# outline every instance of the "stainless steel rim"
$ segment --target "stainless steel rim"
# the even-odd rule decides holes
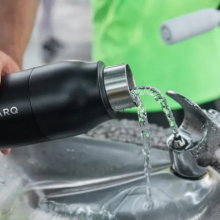
[[[120,111],[125,109],[134,107],[135,106],[130,94],[130,92],[135,86],[135,82],[133,77],[132,72],[128,64],[123,64],[118,66],[106,67],[104,70],[104,81],[105,87],[109,102],[111,106],[114,111]]]

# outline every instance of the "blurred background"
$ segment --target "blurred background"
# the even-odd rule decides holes
[[[44,1],[41,1],[38,12],[32,36],[30,40],[29,44],[24,57],[24,69],[30,68],[36,66],[44,64],[48,62],[54,62],[62,60],[71,59],[90,61],[91,59],[92,31],[92,25],[90,5],[89,0],[49,0],[49,8],[45,7]],[[54,47],[56,45],[51,45],[51,50],[55,49],[56,51],[51,55],[46,53],[48,52],[43,49],[44,44],[43,39],[42,39],[44,35],[50,35],[58,41],[62,45],[57,50]],[[46,26],[52,27],[52,30],[47,34],[44,26],[48,19],[50,25],[46,24]],[[48,15],[48,10],[51,10],[51,14]]]
[[[132,1],[84,0],[41,0],[32,36],[24,57],[24,69],[58,61],[74,59],[88,61],[102,61],[108,66],[124,63],[128,63],[131,67],[137,86],[144,86],[149,85],[158,88],[164,95],[167,90],[173,90],[191,99],[206,109],[213,109],[220,110],[220,93],[218,80],[220,68],[220,28],[217,28],[220,20],[220,14],[217,10],[220,4],[217,0],[207,0],[199,1],[195,4],[188,0],[177,2],[172,1],[160,2],[142,1],[137,4]],[[167,128],[168,124],[159,105],[150,97],[142,97],[149,113],[149,121]],[[165,24],[162,30],[167,42],[162,41],[160,30],[162,22],[202,10],[208,10],[201,14],[197,14],[185,19]],[[168,100],[178,124],[182,123],[183,111],[179,110],[180,106],[174,101],[168,98]],[[137,119],[136,109],[129,109],[122,115],[118,114],[119,118]],[[170,36],[175,44],[170,45]]]

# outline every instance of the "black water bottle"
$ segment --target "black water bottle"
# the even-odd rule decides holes
[[[10,148],[72,136],[74,136],[85,133],[99,124],[114,117],[114,112],[120,110],[135,106],[134,105],[129,92],[135,85],[130,67],[126,64],[111,67],[107,67],[101,62],[64,61],[27,70],[2,77],[0,89],[0,149]]]

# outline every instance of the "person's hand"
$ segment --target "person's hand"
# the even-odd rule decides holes
[[[9,74],[20,71],[20,69],[18,65],[17,65],[15,61],[13,61],[11,57],[4,53],[0,51],[0,70],[1,76]],[[0,151],[4,154],[8,154],[10,153],[10,149],[8,149]],[[1,79],[1,78],[0,76],[0,81]]]

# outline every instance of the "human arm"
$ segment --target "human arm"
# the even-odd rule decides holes
[[[22,68],[22,61],[25,50],[32,32],[33,27],[36,14],[38,6],[38,0],[0,0],[0,50],[8,55],[17,63],[20,68]]]
[[[37,9],[38,7],[38,0],[0,0],[0,76],[17,72],[22,68],[23,56],[31,34],[33,27]],[[8,149],[1,152],[7,154],[11,151]]]

